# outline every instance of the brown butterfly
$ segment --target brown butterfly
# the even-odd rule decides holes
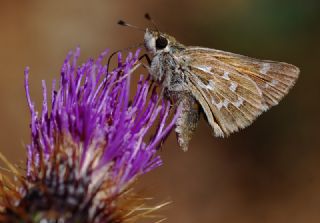
[[[154,30],[145,29],[144,44],[146,49],[152,56],[150,63],[149,71],[154,80],[162,84],[166,96],[180,105],[182,109],[181,114],[176,123],[176,129],[179,145],[185,150],[187,150],[190,139],[198,124],[201,111],[203,111],[206,117],[208,122],[213,129],[215,136],[221,137],[225,137],[249,125],[263,112],[275,105],[287,94],[289,90],[295,83],[300,72],[298,67],[286,63],[267,60],[261,60],[219,50],[194,46],[186,46],[180,43],[173,37],[165,33],[159,32],[157,28]],[[122,21],[118,21],[120,25],[132,26]],[[147,13],[146,18],[152,21]]]

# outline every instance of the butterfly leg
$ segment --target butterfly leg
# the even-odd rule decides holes
[[[177,134],[178,142],[181,148],[185,151],[187,151],[189,143],[196,128],[198,124],[200,116],[200,110],[198,102],[191,96],[187,94],[183,95],[179,95],[179,106],[181,106],[182,110],[178,119],[176,123],[176,127],[175,130]]]

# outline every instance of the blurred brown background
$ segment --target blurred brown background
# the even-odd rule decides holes
[[[280,104],[263,115],[250,127],[226,139],[213,138],[209,127],[202,121],[192,141],[189,151],[185,153],[178,149],[174,135],[170,137],[161,153],[164,160],[164,166],[148,174],[140,180],[141,188],[145,189],[149,195],[155,196],[157,201],[170,199],[174,202],[161,212],[168,218],[167,222],[215,222],[224,223],[235,222],[239,223],[270,222],[320,222],[320,136],[319,131],[320,117],[320,74],[319,70],[320,56],[320,1],[282,0],[207,0],[201,1],[155,0],[151,1],[143,0],[130,1],[120,0],[65,1],[61,0],[52,1],[34,0],[24,1],[0,0],[0,97],[1,107],[0,150],[12,161],[24,160],[24,144],[29,142],[29,131],[28,127],[29,115],[24,94],[23,81],[23,71],[25,66],[31,66],[31,92],[39,108],[41,95],[41,79],[50,80],[59,74],[60,67],[67,52],[77,46],[81,46],[83,60],[89,56],[97,56],[104,48],[120,49],[142,41],[142,33],[117,26],[116,22],[120,18],[143,27],[149,25],[143,18],[144,12],[149,12],[159,25],[160,29],[173,35],[184,44],[199,45],[233,52],[255,57],[289,62],[300,67],[302,72],[296,85]]]

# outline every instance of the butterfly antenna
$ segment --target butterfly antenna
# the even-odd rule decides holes
[[[111,60],[117,53],[124,52],[130,50],[134,48],[140,47],[144,45],[144,43],[140,43],[133,45],[129,47],[119,50],[113,52],[109,57],[107,63],[107,74],[109,74],[109,68]]]
[[[144,16],[147,20],[151,22],[157,32],[160,33],[160,32],[156,24],[149,14],[150,13],[146,13]]]
[[[126,21],[120,20],[118,21],[118,25],[129,27],[135,29],[142,31],[144,31],[146,30],[142,28],[131,24],[124,22]]]

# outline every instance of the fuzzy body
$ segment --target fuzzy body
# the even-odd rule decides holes
[[[184,45],[180,44],[172,37],[166,35],[166,37],[169,41],[168,45],[163,50],[157,50],[155,40],[156,42],[156,33],[148,30],[145,35],[145,47],[153,56],[149,70],[152,78],[163,86],[165,96],[173,101],[178,105],[181,106],[182,111],[177,121],[175,130],[178,136],[178,143],[183,150],[187,150],[189,142],[198,124],[200,113],[200,108],[199,104],[193,96],[185,81],[187,73],[189,72],[189,60],[180,54],[186,49]]]

